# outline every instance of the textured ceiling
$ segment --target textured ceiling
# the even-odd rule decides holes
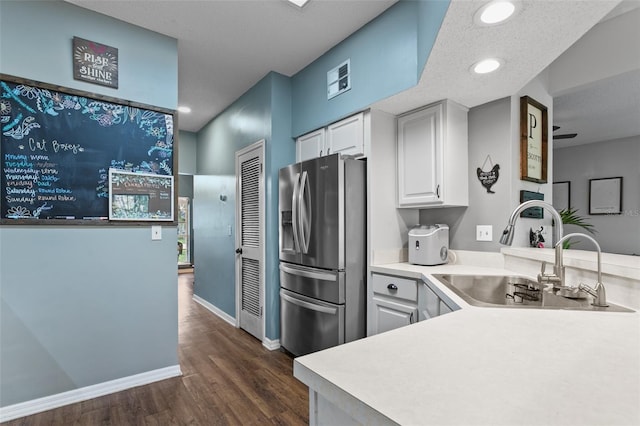
[[[474,25],[473,15],[487,1],[478,0],[453,1],[448,11],[424,70],[418,86],[406,92],[377,103],[376,107],[397,114],[447,97],[469,108],[515,94],[616,6],[617,1],[543,1],[537,0],[521,1],[519,13],[504,23],[490,27]],[[504,60],[504,66],[494,73],[479,75],[470,72],[471,66],[476,62],[487,57],[497,57]]]
[[[269,72],[273,70],[286,75],[294,74],[393,4],[396,0],[313,0],[301,10],[281,0],[171,0],[137,0],[121,1],[99,0],[65,0],[73,3],[178,39],[179,71],[179,102],[193,107],[193,113],[180,115],[180,130],[197,131]],[[453,0],[448,11],[419,83],[416,87],[376,103],[373,107],[397,114],[446,98],[452,99],[468,107],[477,106],[516,93],[541,72],[599,21],[619,15],[640,6],[640,0],[519,0],[520,10],[511,20],[493,27],[478,27],[473,22],[474,13],[488,0]],[[557,147],[640,134],[637,115],[640,86],[640,75],[636,72],[612,77],[577,88],[554,99],[554,123],[562,127],[557,133],[578,132],[578,138],[555,143]],[[487,56],[498,56],[505,60],[504,68],[495,73],[482,76],[472,74],[469,69],[473,63]]]
[[[398,0],[312,0],[302,10],[283,0],[131,0],[126,1],[104,0],[64,0],[71,3],[174,38],[178,39],[178,104],[191,106],[191,114],[180,114],[180,130],[197,131],[272,70],[290,77],[395,3]]]

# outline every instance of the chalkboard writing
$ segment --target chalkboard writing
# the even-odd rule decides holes
[[[132,172],[174,176],[174,140],[173,115],[166,111],[151,109],[123,101],[119,104],[110,98],[86,96],[81,92],[58,88],[41,83],[27,83],[14,77],[0,75],[0,128],[2,133],[0,147],[0,182],[2,193],[0,200],[0,218],[3,224],[12,223],[12,219],[20,219],[20,223],[52,219],[78,220],[87,219],[107,220],[109,213],[109,169],[117,169]]]
[[[173,221],[174,204],[173,176],[164,176],[153,174],[145,174],[124,172],[116,169],[109,169],[110,201],[109,219],[129,221],[135,220],[156,221]]]

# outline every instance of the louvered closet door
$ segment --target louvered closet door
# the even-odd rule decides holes
[[[237,202],[239,209],[239,225],[238,232],[239,246],[238,271],[240,298],[240,327],[262,341],[264,332],[262,319],[264,278],[263,273],[263,247],[264,195],[262,146],[258,149],[253,149],[238,156],[238,175],[239,181]]]

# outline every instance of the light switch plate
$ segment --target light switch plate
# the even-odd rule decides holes
[[[151,239],[154,240],[161,240],[162,238],[162,227],[160,226],[152,226],[151,229]]]
[[[476,228],[476,240],[479,241],[492,241],[492,225],[477,225]]]

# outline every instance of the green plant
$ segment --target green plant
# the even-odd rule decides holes
[[[571,207],[559,211],[560,216],[562,220],[563,225],[567,225],[567,224],[579,226],[580,227],[592,234],[594,234],[598,231],[595,229],[593,224],[587,222],[585,218],[577,214],[578,210]],[[563,249],[569,249],[572,243],[571,238],[563,242]]]

